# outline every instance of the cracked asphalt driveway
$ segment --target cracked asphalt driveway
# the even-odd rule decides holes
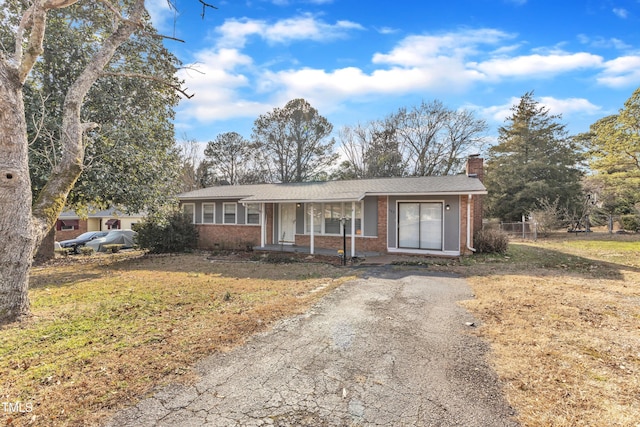
[[[418,270],[378,267],[365,270],[362,278],[345,284],[324,298],[305,314],[278,323],[272,330],[254,337],[246,344],[227,353],[213,355],[198,364],[200,379],[192,386],[176,385],[167,387],[133,407],[120,412],[109,422],[109,426],[370,426],[516,426],[512,410],[503,399],[498,381],[485,359],[488,347],[483,341],[469,332],[466,324],[476,320],[455,302],[473,297],[464,279]]]

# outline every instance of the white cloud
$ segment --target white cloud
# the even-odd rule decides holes
[[[610,49],[612,48],[620,50],[624,50],[631,49],[632,46],[617,38],[604,38],[599,36],[597,37],[590,37],[584,34],[579,34],[577,37],[579,42],[596,48]]]
[[[573,98],[559,99],[552,97],[540,97],[539,102],[547,107],[552,114],[562,114],[563,116],[578,113],[593,115],[597,114],[601,111],[601,107],[593,104],[585,98]]]
[[[550,113],[556,115],[561,114],[563,117],[574,114],[578,114],[595,115],[601,113],[601,107],[595,105],[588,100],[583,98],[571,98],[559,99],[551,96],[541,97],[536,99],[540,104],[548,108]],[[516,97],[512,97],[504,104],[486,107],[472,106],[465,107],[477,111],[482,118],[498,123],[503,123],[507,118],[513,114],[512,107],[520,102],[520,98]]]
[[[381,34],[385,35],[392,34],[399,32],[399,30],[391,27],[379,27],[381,28],[376,28],[376,31]]]
[[[612,11],[615,15],[623,19],[626,19],[628,16],[628,12],[626,9],[622,8],[614,8]]]
[[[512,114],[511,110],[512,106],[518,103],[520,99],[516,97],[511,97],[507,103],[500,105],[485,107],[476,106],[472,105],[468,105],[466,108],[478,111],[479,115],[483,118],[487,120],[500,123],[504,122],[506,118]]]
[[[609,61],[606,61],[604,65],[604,71],[598,76],[597,81],[606,86],[617,88],[637,85],[640,84],[640,56],[627,56],[619,57]]]
[[[460,58],[476,52],[479,44],[491,45],[513,37],[514,36],[498,30],[488,29],[480,29],[478,30],[465,30],[458,32],[439,35],[432,35],[410,36],[404,39],[390,53],[375,53],[372,62],[378,64],[388,64],[404,66],[423,66],[429,64],[441,57],[455,57]]]
[[[256,111],[263,112],[265,107],[262,103],[244,99],[238,96],[238,90],[251,85],[251,78],[240,71],[246,69],[250,70],[252,63],[251,58],[233,49],[222,49],[218,51],[209,50],[198,53],[196,57],[196,63],[180,72],[179,77],[185,80],[185,85],[190,93],[195,94],[192,99],[182,101],[180,108],[183,113],[200,121],[218,120],[236,117],[251,117],[256,115]]]
[[[512,43],[515,35],[492,29],[468,29],[436,35],[412,35],[400,40],[390,51],[373,53],[369,63],[333,69],[329,62],[326,67],[311,67],[296,64],[285,70],[278,69],[275,62],[255,64],[243,49],[251,37],[259,37],[271,43],[286,43],[299,40],[326,40],[327,26],[345,35],[354,29],[361,29],[361,25],[347,21],[338,21],[334,24],[328,24],[309,15],[305,15],[270,23],[259,20],[229,20],[217,29],[222,38],[213,48],[200,52],[196,58],[202,73],[183,73],[188,88],[197,94],[194,98],[181,104],[182,111],[201,121],[207,121],[237,117],[255,117],[294,98],[304,97],[318,109],[329,112],[339,110],[347,102],[361,102],[373,97],[398,96],[420,93],[441,94],[446,95],[463,92],[479,82],[497,83],[504,79],[548,77],[578,70],[593,70],[600,73],[599,80],[601,84],[620,85],[619,79],[640,81],[640,67],[640,57],[630,57],[627,61],[617,60],[605,62],[600,56],[584,52],[570,53],[555,49],[517,56],[522,43]],[[581,98],[558,99],[547,97],[540,100],[555,113],[571,113],[596,114],[600,108]],[[507,104],[480,109],[484,117],[501,123],[510,113],[510,108],[519,98],[514,98]]]
[[[380,69],[368,74],[358,68],[350,67],[329,71],[314,69],[291,70],[267,73],[263,76],[264,80],[269,82],[271,88],[277,88],[285,93],[285,97],[301,96],[325,103],[337,102],[349,98],[359,98],[371,95],[395,94],[399,95],[425,89],[440,90],[445,90],[444,84],[448,93],[466,86],[465,82],[474,80],[473,76],[465,76],[465,70],[452,70],[458,64],[452,63],[450,67],[441,62],[439,69],[417,68],[419,67],[403,68],[396,67],[389,69]]]
[[[495,79],[501,77],[532,77],[544,75],[556,74],[580,69],[597,67],[602,64],[603,58],[597,55],[582,52],[571,54],[555,54],[543,55],[537,54],[513,57],[511,58],[498,58],[492,59],[482,62],[472,62],[468,63],[468,67],[483,72],[488,78]]]
[[[175,10],[171,8],[170,3],[166,0],[145,0],[145,6],[151,18],[153,25],[159,32],[164,33],[173,29],[173,21],[176,17]]]
[[[334,24],[328,24],[309,14],[305,14],[293,18],[283,19],[272,23],[262,20],[256,20],[247,18],[226,20],[224,24],[217,28],[216,32],[221,36],[217,43],[219,46],[239,48],[243,48],[250,36],[257,36],[269,43],[288,43],[305,40],[311,40],[321,42],[334,40],[346,37],[351,30],[363,30],[362,26],[356,23],[344,20],[338,21]]]

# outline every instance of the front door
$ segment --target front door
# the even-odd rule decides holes
[[[296,206],[294,203],[280,204],[280,215],[279,228],[280,232],[279,239],[279,243],[284,244],[292,245],[295,243],[296,221]]]

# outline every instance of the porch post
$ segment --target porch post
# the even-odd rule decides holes
[[[312,202],[310,205],[310,254],[313,255],[314,253],[314,205]]]
[[[355,202],[352,202],[351,223],[351,257],[353,258],[355,255],[355,224],[356,220],[355,216],[356,210],[355,206]]]
[[[261,207],[261,247],[263,248],[265,247],[266,233],[266,204],[262,202]]]

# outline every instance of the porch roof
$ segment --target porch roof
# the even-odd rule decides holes
[[[373,196],[384,195],[447,195],[470,194],[484,194],[488,193],[479,179],[465,175],[454,175],[452,176],[441,176],[398,178],[385,178],[337,181],[292,183],[222,186],[210,187],[185,193],[178,196],[180,200],[225,199],[236,199],[244,203],[305,202],[358,201],[369,195]]]

